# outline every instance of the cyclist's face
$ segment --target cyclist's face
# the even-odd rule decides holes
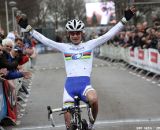
[[[82,32],[80,31],[72,31],[74,32],[69,32],[69,37],[72,43],[76,45],[77,45],[81,42],[82,38]]]

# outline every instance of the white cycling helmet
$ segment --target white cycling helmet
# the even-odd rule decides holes
[[[73,31],[83,31],[85,26],[83,22],[80,20],[75,19],[68,21],[66,25],[66,29],[68,32]]]

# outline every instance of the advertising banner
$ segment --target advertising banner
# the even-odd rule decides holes
[[[149,63],[148,61],[149,69],[150,71],[155,73],[160,74],[160,69],[159,65],[160,67],[159,58],[160,56],[158,51],[154,49],[148,49],[149,53]]]

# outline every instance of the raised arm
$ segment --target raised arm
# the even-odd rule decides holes
[[[106,33],[103,35],[95,39],[91,40],[86,43],[90,48],[91,49],[95,48],[95,47],[103,44],[109,40],[119,32],[123,29],[124,25],[133,17],[136,11],[135,7],[132,7],[130,8],[126,10],[125,9],[124,16],[121,20],[120,22],[119,22],[112,28]]]
[[[59,43],[49,39],[44,36],[35,30],[31,30],[30,33],[33,37],[45,45],[51,47],[51,48],[55,48],[61,51],[62,52],[64,52],[65,48],[66,48],[67,44],[63,43]]]
[[[65,48],[66,48],[67,44],[63,43],[59,43],[49,39],[35,30],[29,25],[28,26],[28,21],[27,19],[20,16],[17,16],[16,19],[17,19],[17,23],[21,26],[20,27],[24,28],[26,31],[27,32],[31,34],[32,36],[43,44],[52,48],[55,48],[63,52],[64,52]]]

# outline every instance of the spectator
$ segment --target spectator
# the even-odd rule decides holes
[[[18,61],[14,60],[16,61],[10,62],[8,61],[6,57],[7,57],[6,54],[7,53],[4,53],[2,45],[0,45],[0,70],[2,68],[6,68],[7,70],[11,70],[16,69],[18,65]]]
[[[120,46],[124,46],[125,42],[125,32],[121,32],[119,35],[120,39],[119,37],[119,44]]]
[[[19,55],[21,58],[21,59],[19,63],[19,65],[22,65],[29,61],[29,59],[30,53],[28,51],[26,51],[23,41],[21,38],[17,37],[15,40],[15,45],[21,49],[22,51],[23,52]],[[27,54],[29,53],[29,55]]]
[[[22,51],[20,48],[14,47],[14,49],[12,49],[13,47],[13,41],[9,39],[4,39],[2,42],[2,44],[5,46],[2,48],[2,46],[0,46],[0,48],[1,48],[4,49],[2,53],[1,51],[0,62],[1,60],[0,64],[0,68],[7,68],[9,70],[6,76],[4,77],[7,79],[11,79],[20,78],[22,77],[29,78],[31,74],[30,72],[21,72],[17,70],[17,68],[21,58],[20,55]]]
[[[133,42],[132,33],[131,31],[127,31],[125,35],[125,41],[124,39],[125,43],[123,47],[125,48],[131,46]]]
[[[27,33],[24,33],[24,37],[23,42],[25,46],[25,48],[31,48],[32,46],[31,40],[31,36]]]
[[[95,33],[97,32],[92,32],[90,36],[90,40],[93,39],[97,38],[99,36]]]
[[[15,39],[15,44],[21,48],[24,48],[24,44],[22,38],[18,37]]]
[[[32,49],[33,51],[32,55],[30,55],[31,66],[29,67],[32,69],[34,69],[36,62],[37,53],[36,48],[37,40],[33,38],[31,39],[32,45]],[[63,39],[58,39],[61,40],[62,40]],[[61,41],[61,42],[62,42],[63,41]]]
[[[157,48],[160,54],[160,32],[157,32],[157,37],[158,41]]]
[[[133,45],[132,46],[133,48],[141,46],[141,48],[143,48],[142,43],[143,32],[138,31],[140,32],[135,32],[135,35],[133,39]]]
[[[151,37],[150,35],[151,41],[149,48],[157,49],[158,39],[156,35],[156,29],[154,28],[152,28],[151,33]]]
[[[55,37],[55,41],[57,42],[61,42],[60,43],[64,40],[63,39],[60,35],[56,35]]]
[[[98,35],[99,36],[103,36],[101,35],[105,34],[105,30],[104,29],[100,29],[100,31]]]
[[[0,44],[2,44],[2,41],[5,37],[3,33],[1,31],[0,34]]]
[[[15,36],[14,32],[9,32],[7,36],[7,39],[11,39],[14,43],[16,37]]]
[[[2,40],[2,44],[4,49],[5,52],[6,50],[6,53],[10,53],[10,52],[12,49],[14,45],[14,43],[11,39],[5,38],[7,39]]]

